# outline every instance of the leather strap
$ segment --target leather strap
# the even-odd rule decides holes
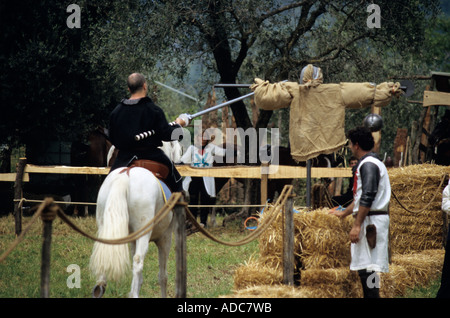
[[[129,170],[134,167],[141,167],[146,169],[153,173],[156,177],[163,180],[166,179],[169,174],[169,169],[167,166],[155,161],[142,159],[136,159],[138,160],[133,160],[129,166],[123,169],[120,173],[127,172],[125,173],[129,174]]]

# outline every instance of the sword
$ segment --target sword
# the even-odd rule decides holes
[[[254,92],[252,92],[247,94],[226,102],[220,104],[209,108],[198,112],[194,114],[186,114],[189,121],[197,117],[204,115],[208,113],[239,101],[245,99],[254,95]],[[140,140],[147,138],[155,134],[155,130],[149,130],[149,131],[138,134],[135,136],[135,140],[139,141]],[[245,84],[217,84],[220,85],[247,85],[245,86],[230,86],[233,87],[248,87],[251,85]],[[175,121],[168,124],[172,126],[176,125]]]
[[[250,93],[237,98],[220,104],[206,109],[198,112],[194,114],[185,114],[190,122],[193,119],[200,116],[204,115],[208,113],[226,106],[239,101],[245,99],[254,95],[254,91]],[[155,130],[148,130],[150,131],[143,132],[135,136],[135,140],[139,141],[143,139],[147,138],[155,134]],[[168,125],[172,126],[176,125],[176,122],[172,122]]]

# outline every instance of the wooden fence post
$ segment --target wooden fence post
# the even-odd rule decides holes
[[[176,274],[175,283],[176,293],[175,298],[186,298],[187,272],[186,247],[187,236],[186,233],[186,216],[185,205],[179,203],[184,203],[181,196],[178,203],[174,208],[175,233],[176,261]]]
[[[27,159],[25,158],[20,158],[16,170],[16,177],[14,185],[14,196],[15,202],[14,206],[15,228],[15,232],[16,236],[20,236],[22,229],[22,207],[21,202],[16,200],[21,200],[23,196],[22,186],[24,173],[26,165]]]
[[[267,162],[262,162],[261,165],[261,182],[260,189],[261,205],[265,205],[267,200],[268,186],[268,179],[269,167],[269,163]]]
[[[53,199],[46,198],[43,204],[47,205],[43,209],[41,217],[43,221],[43,242],[41,260],[42,258],[41,267],[41,298],[49,298],[50,269],[51,257],[50,258],[51,252],[52,228],[52,223],[56,215],[51,213],[52,211],[50,205],[52,205]]]
[[[292,286],[294,283],[294,239],[293,204],[293,195],[291,194],[287,199],[285,203],[284,210],[284,230],[283,253],[283,284]]]

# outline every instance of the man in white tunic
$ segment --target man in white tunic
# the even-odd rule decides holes
[[[389,237],[389,203],[391,195],[391,188],[387,170],[376,154],[371,151],[374,146],[374,140],[370,131],[362,126],[348,132],[349,146],[353,153],[359,160],[358,164],[353,168],[354,182],[354,202],[343,211],[333,210],[329,212],[340,217],[344,217],[353,214],[355,221],[349,235],[351,242],[351,258],[350,269],[359,273],[365,298],[379,298],[379,278],[377,272],[389,272],[389,253],[388,249]]]
[[[206,132],[195,136],[196,139],[193,145],[189,146],[181,158],[181,162],[185,164],[191,164],[192,167],[203,168],[209,168],[213,166],[215,156],[226,156],[226,149],[219,147],[210,141],[210,135]],[[190,200],[190,204],[195,205],[213,205],[215,202],[216,193],[215,182],[215,177],[193,177],[187,176],[183,181],[183,190],[189,192]],[[191,212],[196,218],[200,209],[200,224],[206,227],[208,215],[213,209],[209,207],[198,208],[192,207]]]

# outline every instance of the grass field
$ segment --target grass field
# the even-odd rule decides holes
[[[234,269],[258,253],[258,241],[253,241],[248,244],[238,247],[231,247],[216,243],[199,233],[188,236],[187,247],[187,298],[215,298],[233,293],[233,275]],[[53,229],[51,259],[50,298],[91,298],[91,290],[95,283],[95,279],[90,275],[88,267],[93,242],[70,229],[67,225],[58,218],[53,222]],[[0,265],[0,298],[40,298],[40,275],[42,240],[42,222],[39,220],[28,233],[25,238]],[[158,283],[158,267],[156,246],[151,244],[144,264],[144,282],[140,293],[141,297],[155,298],[160,297],[160,291]],[[10,216],[0,218],[0,256],[11,245],[15,238],[14,231],[14,218]],[[209,230],[223,241],[233,242],[238,241],[249,234],[240,224],[225,228],[221,226]],[[131,275],[122,282],[109,282],[104,298],[122,298],[127,297],[131,283]],[[435,281],[430,287],[418,288],[408,293],[407,298],[434,298],[439,287],[439,281]],[[168,296],[172,299],[175,295],[175,252],[173,246],[169,258],[168,275],[169,273]],[[96,234],[95,217],[74,218],[77,225],[86,232],[90,234]],[[80,268],[80,287],[68,287],[68,281],[73,284],[74,270],[67,271],[71,265]],[[25,217],[23,221],[23,229],[28,223],[31,218]]]
[[[231,247],[216,243],[208,239],[198,232],[188,237],[187,248],[187,298],[213,298],[232,293],[233,283],[233,271],[235,267],[241,264],[257,251],[257,241],[238,247]],[[91,297],[91,290],[95,284],[95,279],[91,276],[88,268],[89,260],[92,250],[93,242],[72,230],[58,218],[53,223],[53,229],[51,259],[50,298],[80,298]],[[40,297],[40,275],[42,240],[42,222],[39,220],[21,242],[0,266],[0,298],[29,298]],[[158,271],[157,251],[156,246],[152,242],[144,264],[144,282],[140,293],[140,297],[160,297],[160,290],[157,277]],[[0,255],[14,242],[14,220],[12,216],[0,218]],[[213,228],[212,233],[224,241],[233,242],[247,236],[248,232],[236,226],[225,230],[221,227]],[[127,297],[131,283],[131,275],[122,282],[108,282],[107,291],[104,297]],[[169,258],[168,275],[169,273],[168,297],[175,297],[175,251],[173,246]],[[90,234],[96,234],[95,217],[73,219],[77,225],[86,232]],[[67,272],[68,267],[73,264],[79,266],[81,282],[80,288],[68,288],[67,281],[74,271]],[[26,217],[23,221],[24,229],[30,218]]]

